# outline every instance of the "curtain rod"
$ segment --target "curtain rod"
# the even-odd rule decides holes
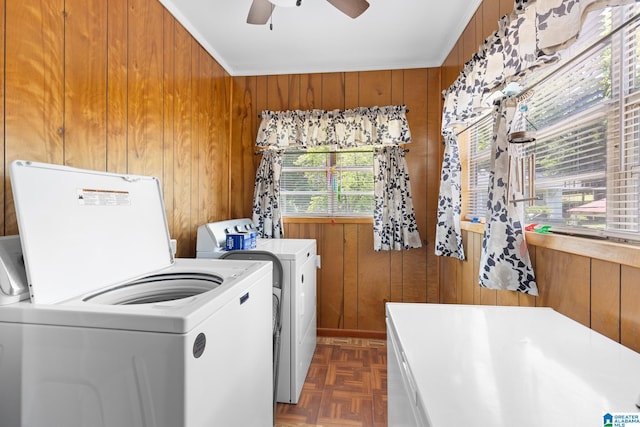
[[[407,108],[406,110],[405,108],[405,112],[408,113],[411,111]],[[262,115],[260,114],[256,115],[259,117],[257,118],[262,118]]]
[[[373,153],[373,150],[351,150],[347,151],[339,150],[330,150],[332,151],[322,152],[318,152],[316,153],[323,154],[345,153]],[[263,150],[258,150],[254,151],[254,155],[261,155],[264,151],[268,151],[268,149],[261,149]],[[408,153],[410,151],[408,148],[404,148],[404,153]],[[301,153],[306,153],[306,150],[302,149],[298,151]]]

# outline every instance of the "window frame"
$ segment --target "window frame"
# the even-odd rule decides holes
[[[335,146],[327,145],[306,149],[302,149],[298,147],[285,150],[283,154],[283,164],[281,172],[280,187],[281,210],[283,218],[293,219],[298,218],[359,219],[366,220],[373,217],[374,201],[374,166],[373,159],[374,153],[373,146],[365,146],[340,149]],[[327,174],[327,179],[341,179],[341,174],[350,172],[363,173],[368,173],[370,177],[370,190],[345,190],[340,187],[336,188],[332,183],[326,182],[322,191],[289,190],[283,189],[283,182],[286,182],[286,173],[294,172]],[[305,196],[307,195],[313,197],[318,195],[327,197],[327,208],[326,212],[320,210],[309,212],[303,212],[297,213],[287,209],[287,196]],[[285,156],[297,154],[316,154],[326,156],[328,161],[325,165],[293,167],[286,165]],[[370,196],[370,211],[366,213],[359,211],[342,211],[337,208],[342,202],[341,198],[345,196]],[[370,153],[370,162],[366,165],[344,165],[339,162],[340,155],[351,153]]]

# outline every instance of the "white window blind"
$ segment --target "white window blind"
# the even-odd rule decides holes
[[[640,5],[636,4],[592,12],[588,17],[577,42],[562,54],[562,60],[550,70],[545,71],[532,86],[532,94],[524,101],[527,111],[528,129],[536,132],[536,142],[520,145],[517,149],[523,157],[534,156],[535,168],[534,174],[523,173],[525,189],[529,187],[529,176],[533,177],[533,194],[524,194],[537,200],[525,203],[526,222],[552,225],[554,230],[640,240],[640,50],[638,13]],[[488,154],[482,154],[490,137],[486,137],[488,117],[465,130],[469,156],[468,216],[484,216],[487,190],[483,172],[489,165]]]
[[[463,211],[466,212],[466,219],[478,218],[482,218],[486,216],[487,208],[490,165],[490,161],[493,126],[492,115],[486,116],[473,126],[469,128],[466,137],[469,143],[469,166],[467,169],[468,191],[464,192],[463,207]]]
[[[373,152],[371,148],[364,147],[336,150],[326,146],[303,150],[288,150],[284,153],[280,187],[280,194],[283,216],[340,217],[369,217],[373,215],[374,200],[373,191]]]

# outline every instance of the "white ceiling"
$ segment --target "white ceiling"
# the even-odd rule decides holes
[[[250,75],[287,74],[437,67],[441,65],[482,0],[369,0],[370,6],[359,18],[351,19],[325,0],[303,0],[300,7],[276,7],[272,15],[273,31],[266,25],[250,25],[245,22],[252,0],[159,0],[194,37],[230,74],[235,76]]]

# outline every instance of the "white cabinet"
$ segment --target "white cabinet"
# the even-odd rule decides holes
[[[388,368],[388,427],[420,426],[435,427],[463,426],[522,427],[559,426],[603,427],[605,414],[629,414],[640,415],[635,403],[640,390],[640,354],[549,308],[480,306],[445,304],[415,304],[387,303]]]
[[[417,390],[403,352],[392,324],[387,320],[387,363],[388,411],[388,425],[399,427],[412,427],[429,426],[424,415],[419,412],[421,412],[417,404],[418,400]]]

